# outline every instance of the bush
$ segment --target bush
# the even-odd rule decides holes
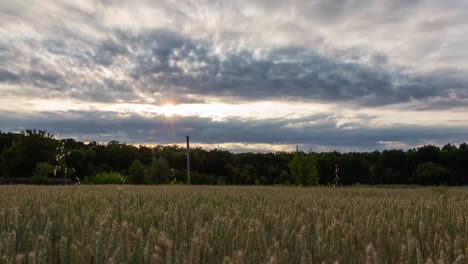
[[[279,182],[280,184],[284,184],[288,185],[291,184],[291,181],[289,173],[287,171],[283,170],[280,175],[279,178]]]
[[[48,177],[52,175],[54,169],[52,165],[46,162],[44,162],[36,164],[36,168],[33,176],[32,177],[32,182],[35,184],[47,184],[48,182]]]
[[[294,155],[294,158],[290,161],[289,165],[291,172],[291,178],[295,181],[296,185],[304,186],[311,185],[317,185],[319,182],[319,178],[318,171],[316,167],[316,159],[314,156],[310,155],[300,152],[299,152]]]
[[[146,167],[138,160],[134,160],[128,170],[129,174],[129,179],[131,183],[136,184],[141,184],[145,183],[145,181]]]
[[[205,173],[203,173],[196,171],[191,171],[191,184],[197,185],[197,184],[201,185],[204,184],[209,185],[213,185],[217,184],[217,179],[214,175]]]
[[[429,162],[424,162],[426,163],[419,164],[412,176],[411,182],[423,185],[438,185],[445,182],[447,178],[447,170],[441,165],[437,163]]]
[[[85,179],[85,183],[92,184],[120,184],[124,183],[124,177],[120,174],[116,172],[102,172],[97,174],[93,177],[88,177]]]
[[[184,170],[175,170],[173,179],[171,179],[172,183],[179,183],[181,184],[186,183],[187,176],[187,172]]]
[[[153,159],[151,164],[147,170],[146,173],[146,182],[154,184],[162,184],[169,183],[170,178],[171,174],[170,167],[168,162],[165,158],[161,157],[158,159]]]

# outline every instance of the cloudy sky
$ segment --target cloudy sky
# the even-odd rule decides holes
[[[460,143],[468,139],[468,1],[462,0],[240,0],[233,1],[137,0],[23,1],[0,0],[0,131],[20,131],[26,128],[45,129],[60,137],[73,137],[79,140],[104,142],[114,140],[135,144],[181,143],[188,134],[194,143],[207,148],[224,148],[236,151],[289,151],[297,144],[304,150],[324,151],[328,150],[357,151],[392,148],[407,148],[427,144]]]

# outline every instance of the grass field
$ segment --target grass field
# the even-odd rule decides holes
[[[0,186],[0,263],[322,263],[468,263],[468,208],[468,189],[458,188],[421,188],[415,189],[351,188],[225,187],[191,186],[86,186],[50,187],[28,186]]]

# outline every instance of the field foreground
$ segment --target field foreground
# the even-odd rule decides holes
[[[459,188],[439,189],[428,188],[410,189],[348,188],[225,187],[191,186],[80,186],[76,187],[0,186],[0,263],[322,263],[468,263],[468,189]]]

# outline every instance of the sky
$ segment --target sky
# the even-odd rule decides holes
[[[367,151],[387,149],[406,149],[427,144],[442,145],[446,143],[458,144],[468,140],[468,8],[466,0],[238,0],[234,1],[140,0],[20,1],[0,0],[0,130],[16,132],[29,128],[44,129],[62,138],[72,137],[78,140],[104,142],[115,140],[132,144],[169,144],[182,143],[188,134],[195,146],[226,149],[237,152],[250,151],[292,151],[296,145],[307,151]]]

